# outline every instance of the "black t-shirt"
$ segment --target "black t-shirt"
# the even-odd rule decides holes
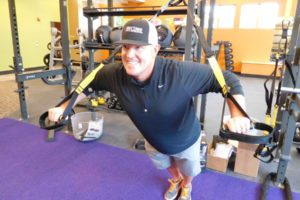
[[[156,57],[154,70],[151,78],[143,83],[138,83],[135,79],[127,75],[122,63],[115,63],[104,66],[97,74],[90,87],[95,90],[106,90],[115,93],[118,98],[121,105],[136,126],[148,142],[159,151],[166,154],[176,154],[186,149],[196,142],[200,135],[200,123],[196,116],[192,98],[194,96],[211,92],[221,92],[221,89],[210,67],[209,66],[193,62],[185,62],[170,58]],[[232,72],[224,71],[223,73],[227,84],[231,89],[231,94],[243,94],[242,88],[238,79]]]

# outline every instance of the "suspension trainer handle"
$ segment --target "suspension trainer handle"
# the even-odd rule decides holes
[[[241,142],[249,143],[254,144],[265,144],[270,143],[273,137],[273,128],[270,126],[264,123],[256,122],[254,122],[252,123],[253,129],[264,131],[267,131],[268,133],[267,135],[259,136],[254,136],[246,134],[231,132],[228,130],[224,128],[220,129],[220,131],[219,133],[222,138],[228,139],[237,140]]]
[[[48,117],[48,111],[42,114],[39,119],[40,127],[48,130],[61,128],[62,126],[66,125],[66,118],[72,113],[72,109],[77,98],[83,91],[84,89],[88,87],[88,85],[92,82],[98,71],[102,69],[104,65],[102,62],[96,69],[95,69],[86,77],[79,83],[75,90],[66,97],[58,104],[54,107],[58,107],[69,100],[69,101],[65,110],[64,111],[63,115],[60,118],[60,122],[59,122],[54,125],[48,126],[47,127],[45,122]]]

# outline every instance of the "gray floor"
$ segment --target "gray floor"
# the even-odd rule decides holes
[[[142,153],[145,152],[138,150],[134,150],[132,147],[137,138],[142,138],[140,134],[129,119],[126,114],[118,112],[110,111],[103,109],[101,111],[105,118],[104,123],[104,132],[99,142]],[[29,87],[26,99],[29,116],[27,122],[38,125],[38,118],[42,113],[59,102],[64,95],[64,88],[62,85],[50,86],[45,84],[40,80],[25,81],[25,86]],[[260,78],[244,77],[240,77],[245,90],[245,94],[247,101],[247,111],[252,117],[263,122],[265,121],[265,116],[266,106],[264,100],[264,92],[263,85],[264,79]],[[211,141],[213,135],[217,135],[220,124],[223,99],[220,94],[209,94],[207,100],[206,112],[205,129],[208,141]],[[291,161],[289,162],[286,174],[290,182],[293,191],[300,193],[300,173],[299,169],[300,163],[300,155],[293,145],[291,152]],[[261,162],[260,165],[258,176],[254,178],[234,173],[232,168],[228,168],[226,174],[244,179],[261,182],[268,173],[277,171],[278,163],[275,162],[267,164]],[[7,117],[20,120],[21,116],[18,107],[14,112],[10,113]],[[0,81],[13,81],[14,76],[10,75],[0,75]],[[75,107],[75,112],[87,110],[85,108],[79,107]]]

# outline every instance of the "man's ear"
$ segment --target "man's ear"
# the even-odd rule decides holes
[[[157,55],[160,49],[160,45],[158,44],[156,45],[154,45],[154,50],[156,55]]]

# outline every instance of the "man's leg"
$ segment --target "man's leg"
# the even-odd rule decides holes
[[[183,177],[183,181],[180,187],[181,191],[181,194],[178,200],[191,200],[192,182],[193,178],[201,172],[200,163],[200,139],[198,139],[193,145],[184,151],[175,155],[174,154],[174,159]]]
[[[183,181],[183,185],[184,187],[188,187],[191,186],[191,183],[194,177],[192,176],[186,176],[183,172],[182,175],[184,180]]]
[[[172,199],[170,200],[175,199],[181,189],[181,194],[179,198],[181,200],[189,200],[191,199],[192,181],[194,177],[192,176],[188,176],[183,173],[180,173],[180,171],[176,163],[174,161],[171,166],[168,169],[168,170],[172,177],[172,179],[169,179],[170,184],[170,188],[168,190],[165,194],[165,199],[167,200]],[[183,181],[182,179],[183,177]]]
[[[192,176],[187,176],[184,174],[181,175],[185,178],[184,179],[180,187],[181,191],[181,194],[179,198],[177,199],[180,200],[191,200],[191,199],[192,184],[191,183],[194,177]]]
[[[172,176],[172,180],[176,181],[175,182],[179,180],[181,177],[181,175],[178,167],[176,163],[174,161],[171,166],[168,168],[167,169],[171,175]]]
[[[172,162],[171,166],[167,168],[172,177],[172,179],[169,179],[170,185],[169,189],[167,190],[164,196],[165,199],[168,200],[172,200],[176,198],[178,196],[183,179],[180,172],[178,167],[176,163],[174,162]]]

